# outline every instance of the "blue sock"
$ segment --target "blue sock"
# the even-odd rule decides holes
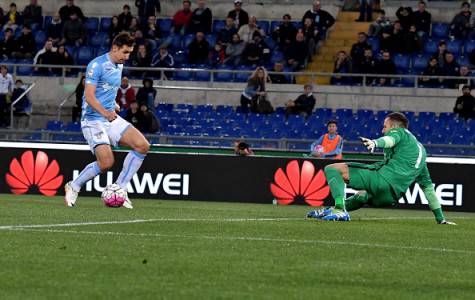
[[[126,157],[123,164],[123,168],[116,182],[122,189],[127,190],[127,185],[139,169],[140,168],[145,157],[145,155],[138,152],[131,150]]]
[[[71,185],[73,189],[74,190],[78,192],[79,192],[82,186],[87,182],[95,177],[99,174],[101,173],[101,171],[96,161],[92,163],[91,163],[84,168],[77,178],[72,181]]]

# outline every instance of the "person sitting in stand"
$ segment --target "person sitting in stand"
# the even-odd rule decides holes
[[[292,114],[299,115],[304,115],[307,119],[311,115],[314,107],[316,103],[316,99],[313,95],[313,88],[311,84],[304,84],[304,93],[299,96],[296,100],[290,100],[285,103],[286,109],[286,115],[287,117]]]
[[[321,136],[318,140],[311,144],[310,151],[311,156],[322,158],[342,159],[343,143],[343,138],[337,134],[337,122],[331,119],[327,124],[328,133]]]
[[[117,92],[116,101],[122,111],[122,109],[127,109],[129,108],[131,103],[136,101],[135,96],[135,91],[134,89],[129,82],[128,78],[125,75],[121,80],[121,84]]]
[[[13,109],[13,113],[15,117],[13,126],[16,128],[27,129],[29,124],[28,125],[29,118],[31,111],[32,104],[26,93],[14,106]],[[22,80],[18,79],[15,84],[15,87],[12,93],[11,101],[13,102],[20,98],[20,97],[26,90],[26,86],[24,86]]]
[[[466,120],[471,118],[471,119],[475,118],[475,97],[471,95],[471,88],[469,85],[465,85],[462,89],[463,95],[457,98],[453,111],[461,118],[463,118]]]

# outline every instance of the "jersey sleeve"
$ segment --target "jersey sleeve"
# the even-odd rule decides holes
[[[375,140],[376,146],[379,148],[391,148],[397,145],[400,141],[402,137],[404,129],[400,128],[392,128],[382,137]]]
[[[436,221],[441,222],[444,218],[439,200],[436,195],[428,169],[426,163],[422,167],[420,174],[416,177],[416,182],[421,188],[425,196],[428,201],[430,208],[434,214]]]
[[[86,79],[85,83],[88,84],[97,85],[102,74],[102,69],[101,65],[97,62],[96,61],[92,61],[88,66],[86,72]]]

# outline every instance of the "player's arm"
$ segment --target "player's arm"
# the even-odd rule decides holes
[[[367,139],[369,138],[360,137],[363,143],[367,148],[370,152],[374,152],[375,147],[376,148],[391,148],[395,146],[400,142],[401,138],[401,134],[400,130],[396,129],[393,128],[386,133],[386,135],[375,140]]]
[[[118,117],[115,111],[107,111],[101,104],[97,99],[95,95],[96,91],[96,87],[99,81],[99,79],[102,74],[101,66],[97,62],[93,62],[88,65],[86,72],[85,92],[84,93],[87,104],[100,114],[105,117],[108,121],[112,121]]]
[[[421,188],[425,196],[428,201],[430,209],[431,209],[438,224],[457,225],[452,222],[446,221],[443,213],[441,207],[439,200],[436,195],[428,169],[426,164],[423,164],[420,175],[416,178],[416,182],[417,182]]]

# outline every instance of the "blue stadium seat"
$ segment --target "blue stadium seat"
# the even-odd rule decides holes
[[[447,38],[447,37],[449,33],[449,24],[443,23],[432,23],[432,38]]]
[[[63,123],[61,121],[55,120],[51,120],[53,121],[49,121],[48,120],[46,129],[48,130],[55,131],[59,131],[63,129]]]
[[[64,128],[65,131],[76,132],[80,132],[81,130],[81,126],[79,122],[69,122]]]
[[[216,45],[217,36],[212,34],[207,34],[205,37],[205,38],[208,42],[211,50],[211,47],[214,47],[215,43]]]
[[[159,22],[159,27],[161,32],[163,36],[168,36],[170,33],[172,29],[173,25],[172,19],[160,19]]]
[[[269,31],[269,29],[270,25],[268,21],[260,20],[262,21],[257,21],[257,26],[261,29],[267,34]]]
[[[267,36],[264,38],[264,42],[268,45],[271,50],[273,50],[277,47],[277,43],[273,40],[271,36]]]
[[[426,54],[415,54],[412,60],[412,67],[415,72],[416,70],[416,73],[422,71],[428,66],[429,60],[431,56]]]
[[[193,73],[189,71],[183,70],[179,71],[176,71],[173,77],[174,80],[189,81],[193,80]]]
[[[464,55],[466,56],[460,56],[456,57],[456,62],[461,66],[471,66],[471,63],[469,58],[468,55]]]
[[[438,42],[434,40],[427,40],[424,46],[424,52],[427,54],[431,55],[438,51]]]
[[[51,23],[52,21],[52,16],[46,16],[45,15],[44,20],[43,28],[46,30]]]
[[[184,35],[183,42],[183,48],[189,49],[188,48],[188,47],[192,42],[194,40],[195,36],[194,34],[189,34],[185,36]]]
[[[464,45],[464,54],[468,56],[475,48],[475,40],[467,40]]]
[[[34,36],[35,36],[35,40],[37,47],[38,48],[42,48],[44,45],[46,41],[46,37],[47,39],[45,32],[41,31],[37,31]]]
[[[216,34],[220,32],[225,26],[226,24],[225,20],[213,20],[212,32]]]
[[[227,72],[216,72],[214,75],[214,80],[218,82],[229,82],[233,81],[233,73]],[[229,67],[223,67],[223,69],[227,69],[229,70],[233,68]]]
[[[111,25],[112,19],[113,18],[107,17],[101,17],[100,24],[100,31],[103,32],[108,32]]]
[[[187,62],[187,52],[183,51],[177,51],[173,56],[175,64],[175,67],[179,67]]]
[[[78,50],[76,56],[76,63],[79,65],[87,65],[94,57],[94,48],[89,46],[80,46]]]
[[[397,69],[402,70],[408,70],[410,66],[410,59],[409,55],[401,54],[395,54],[393,58],[393,60],[395,64]]]
[[[25,76],[29,76],[32,75],[34,70],[33,67],[29,66],[18,66],[17,69],[17,75]],[[21,60],[20,60],[16,63],[23,64],[33,64],[33,60],[31,59],[23,59]]]
[[[206,81],[206,82],[210,81],[211,75],[212,74],[208,71],[204,71],[202,72],[196,72],[195,75],[195,80],[198,81]]]
[[[450,40],[446,42],[447,44],[447,50],[455,55],[459,55],[462,51],[462,46],[463,44],[461,40]]]
[[[96,17],[88,17],[85,22],[85,26],[87,30],[90,34],[94,33],[98,31],[99,23],[99,19]]]
[[[371,47],[374,54],[377,54],[375,53],[379,52],[380,46],[380,42],[378,38],[372,37],[374,38],[368,38],[367,42]]]
[[[109,35],[106,33],[102,32],[98,32],[95,34],[90,36],[89,39],[89,45],[96,47],[107,46],[108,46],[109,42]]]
[[[270,26],[270,33],[274,32],[276,28],[282,24],[282,21],[271,21]]]
[[[170,47],[175,50],[181,50],[182,46],[181,45],[181,36],[179,35],[174,35],[169,37],[171,40],[171,42],[169,46]]]
[[[276,62],[280,62],[285,60],[285,57],[283,53],[279,51],[274,51],[272,54],[270,61],[273,65]]]
[[[108,52],[109,52],[110,48],[111,47],[106,46],[103,46],[96,48],[96,55],[99,56],[104,54]]]
[[[30,28],[33,34],[34,34],[38,31],[42,29],[40,25],[41,24],[36,23],[32,23],[30,26]]]

